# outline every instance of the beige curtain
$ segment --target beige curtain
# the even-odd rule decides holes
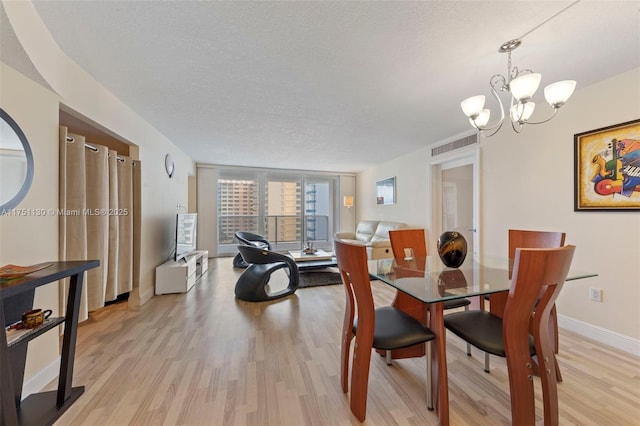
[[[80,320],[88,319],[88,312],[99,309],[122,294],[131,291],[133,287],[134,254],[133,245],[133,226],[136,208],[134,200],[134,164],[138,163],[103,146],[86,142],[84,136],[67,133],[67,127],[60,127],[60,260],[100,259],[100,267],[87,271],[83,287]]]
[[[127,157],[122,157],[117,163],[118,184],[119,188],[118,194],[119,214],[118,215],[120,232],[118,262],[118,294],[132,291],[133,275],[133,194],[133,163],[131,159]]]

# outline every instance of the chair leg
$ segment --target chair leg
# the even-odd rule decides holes
[[[350,404],[351,410],[358,420],[362,422],[366,419],[366,414],[367,396],[369,372],[371,359],[373,330],[370,330],[370,339],[365,338],[361,339],[356,338],[353,354],[353,360],[351,378],[351,387]],[[368,340],[364,342],[361,340]]]
[[[467,342],[466,347],[466,352],[467,356],[471,356],[471,347],[470,343]],[[469,311],[469,305],[466,305],[464,308],[465,311]]]
[[[487,352],[485,352],[484,367],[484,371],[488,373],[490,373],[490,354]]]
[[[563,382],[562,377],[556,355],[558,354],[559,350],[559,341],[558,328],[557,311],[555,303],[550,313],[549,333],[552,339],[553,350],[554,354],[554,362],[556,377],[557,382]]]
[[[426,342],[426,366],[427,370],[426,381],[426,386],[427,406],[428,410],[434,410],[433,402],[433,398],[431,386],[431,379],[432,375],[431,366],[431,342]]]
[[[349,371],[349,359],[350,351],[352,336],[345,332],[343,334],[343,339],[341,347],[341,383],[344,394],[348,392],[349,378],[348,379]]]
[[[391,350],[386,350],[385,352],[385,356],[386,364],[388,365],[392,365],[392,361]]]
[[[556,382],[559,382],[558,383],[563,381],[557,358],[557,357],[554,353],[553,357],[554,365],[555,368]]]

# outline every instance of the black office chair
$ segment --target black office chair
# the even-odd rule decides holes
[[[259,235],[248,232],[243,231],[239,231],[234,234],[239,243],[244,245],[256,247],[269,250],[273,249],[270,243],[266,238]],[[233,260],[233,267],[245,269],[249,266],[243,259],[241,254],[237,253]]]
[[[286,255],[253,246],[245,245],[238,245],[238,249],[243,259],[248,265],[248,266],[239,278],[235,287],[235,294],[237,298],[247,301],[256,302],[272,300],[284,297],[294,293],[297,289],[299,284],[299,275],[298,268],[294,260]],[[288,268],[289,282],[287,288],[276,292],[268,292],[267,287],[272,273],[283,268]]]

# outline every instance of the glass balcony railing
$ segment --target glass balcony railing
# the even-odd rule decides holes
[[[236,244],[235,231],[245,231],[264,235],[274,245],[281,243],[291,243],[313,241],[330,241],[329,220],[328,215],[308,215],[302,218],[298,215],[272,215],[265,218],[264,232],[261,231],[260,218],[256,215],[219,215],[218,220],[218,244]]]

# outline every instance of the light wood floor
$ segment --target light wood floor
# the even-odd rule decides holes
[[[233,289],[240,271],[232,269],[230,257],[210,261],[211,269],[188,294],[157,296],[139,309],[129,309],[125,303],[108,307],[95,314],[79,328],[74,385],[86,385],[86,392],[56,424],[61,425],[124,425],[129,424],[172,425],[358,425],[359,421],[350,413],[348,396],[342,393],[339,381],[339,349],[344,293],[341,285],[300,289],[292,296],[276,302],[251,303],[235,300]],[[561,349],[559,359],[564,381],[559,387],[560,422],[564,425],[640,425],[640,359],[561,330]],[[482,371],[482,354],[475,350],[471,358],[464,354],[464,343],[449,334],[447,347],[452,425],[490,425],[511,423],[507,373],[504,360],[492,356],[492,372],[488,374]],[[371,364],[366,425],[420,425],[437,424],[437,416],[425,406],[425,358],[395,361],[389,368],[381,357],[373,355]],[[388,286],[375,282],[373,286],[377,305],[389,304],[394,292]],[[542,407],[539,380],[535,378],[538,424],[542,424]]]

